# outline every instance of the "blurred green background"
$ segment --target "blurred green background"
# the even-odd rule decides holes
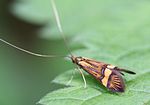
[[[40,99],[42,97],[48,92],[50,91],[58,88],[58,86],[53,86],[50,82],[55,76],[70,68],[70,63],[66,62],[65,63],[63,59],[57,59],[59,58],[53,59],[41,58],[30,55],[27,54],[19,51],[7,45],[0,42],[0,105],[35,105]],[[58,39],[57,40],[53,39],[43,39],[38,36],[36,32],[43,25],[36,25],[23,21],[15,16],[11,11],[10,7],[14,1],[12,0],[0,0],[0,33],[0,38],[4,39],[16,45],[34,52],[46,54],[57,54],[66,55],[66,51],[64,50],[63,41]]]

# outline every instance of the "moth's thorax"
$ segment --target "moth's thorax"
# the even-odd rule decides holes
[[[93,60],[88,58],[80,57],[72,57],[71,60],[72,58],[72,62],[76,64],[87,72],[94,76],[95,78],[99,78],[101,75],[101,70],[103,66],[104,65],[106,65],[104,63]]]

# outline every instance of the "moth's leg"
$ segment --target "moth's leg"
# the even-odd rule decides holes
[[[73,74],[70,79],[66,84],[67,86],[71,83],[73,79]]]
[[[72,71],[72,74],[69,80],[66,84],[67,86],[70,85],[71,81],[72,82],[75,72],[76,71]]]
[[[88,87],[87,86],[87,84],[83,71],[79,68],[81,67],[76,66],[75,69],[76,70],[80,73],[84,82],[84,88]],[[75,75],[75,70],[74,72],[73,70],[72,75],[70,79],[66,84],[67,85],[68,85],[72,82],[73,78],[74,73]]]
[[[78,66],[77,69],[80,73],[83,79],[84,83],[84,88],[88,87],[87,86],[87,83],[83,72]]]

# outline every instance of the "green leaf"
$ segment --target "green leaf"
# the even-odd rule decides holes
[[[92,98],[100,95],[101,94],[98,90],[90,88],[86,88],[86,89],[82,87],[70,87],[68,88],[60,89],[59,91],[55,91],[49,94],[47,94],[42,100],[41,99],[39,103],[46,105],[61,105],[59,104],[64,105],[69,105],[67,104],[76,105],[80,105],[87,100],[92,99]],[[90,91],[90,95],[89,93]]]
[[[90,85],[89,83],[87,88],[83,88],[83,84],[80,82],[84,82],[81,79],[77,78],[77,74],[74,76],[76,76],[71,83],[70,86],[75,86],[62,89],[52,92],[48,94],[42,99],[38,102],[41,104],[46,105],[54,105],[52,104],[59,105],[69,105],[67,104],[76,105],[100,105],[98,104],[105,105],[110,105],[111,102],[111,105],[130,105],[128,104],[135,105],[149,105],[144,103],[148,103],[150,100],[150,77],[150,73],[146,73],[146,74],[140,76],[131,81],[128,81],[126,82],[127,86],[126,92],[121,94],[117,94],[100,90],[100,89],[94,87],[95,86],[97,86],[96,82],[94,82],[92,78],[85,77],[87,78],[87,82],[91,83]],[[57,83],[66,84],[69,78],[66,77],[70,76],[70,72],[68,72],[66,73],[61,75],[56,78],[53,82]],[[93,87],[91,87],[89,86],[93,86]],[[79,77],[79,74],[78,75]]]
[[[56,77],[52,82],[53,83],[60,84],[68,86],[78,86],[78,87],[82,86],[83,88],[84,84],[84,83],[80,74],[78,74],[80,73],[74,70],[70,70],[72,71],[68,71]],[[98,81],[94,81],[96,80],[91,76],[86,73],[84,73],[87,83],[87,86],[92,87],[98,89],[102,91],[106,91],[106,90],[103,85],[101,85]],[[72,80],[71,82],[71,78],[73,76]]]
[[[39,104],[40,103],[44,105],[84,105],[92,104],[93,105],[133,105],[150,105],[150,64],[150,29],[149,31],[150,23],[149,19],[150,15],[150,2],[147,0],[96,0],[73,0],[75,1],[67,0],[56,0],[56,2],[60,15],[62,22],[63,27],[66,37],[69,35],[75,35],[69,39],[70,43],[69,44],[71,48],[78,48],[72,52],[78,56],[83,56],[91,58],[108,63],[120,66],[138,73],[134,76],[125,74],[124,78],[126,81],[126,89],[125,93],[119,94],[115,94],[110,92],[94,79],[90,76],[86,74],[86,78],[88,86],[85,90],[83,87],[83,81],[79,74],[75,73],[72,81],[68,86],[67,83],[70,79],[72,75],[73,70],[62,74],[54,79],[52,83],[62,84],[66,87],[63,89],[59,89],[55,91],[50,93],[40,100]],[[60,36],[53,18],[52,15],[48,15],[49,13],[51,14],[49,1],[33,0],[20,0],[23,2],[18,2],[14,3],[13,8],[13,13],[19,17],[27,21],[37,24],[44,24],[46,20],[47,24],[39,31],[40,36],[45,38],[51,37],[55,38]],[[49,23],[49,17],[51,20]]]

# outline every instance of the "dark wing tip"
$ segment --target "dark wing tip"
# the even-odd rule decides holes
[[[136,73],[132,71],[128,71],[128,73],[132,74],[136,74]]]
[[[109,84],[108,82],[107,88],[113,92],[124,92],[125,90],[125,85],[123,80],[121,76],[117,73],[118,74],[113,73],[110,77],[109,80]]]
[[[134,72],[129,70],[121,69],[121,71],[131,74],[137,74]]]

